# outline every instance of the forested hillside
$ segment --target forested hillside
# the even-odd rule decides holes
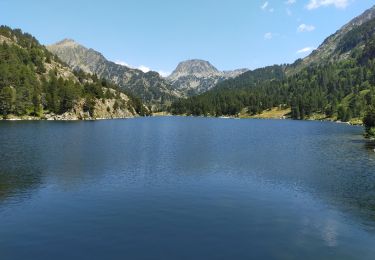
[[[276,107],[285,108],[291,108],[290,117],[294,119],[307,119],[316,114],[320,114],[324,117],[347,122],[354,118],[363,119],[367,113],[371,113],[372,109],[375,105],[375,17],[354,27],[337,37],[338,42],[334,42],[336,48],[328,57],[326,53],[316,52],[312,54],[315,58],[314,62],[310,62],[307,66],[300,66],[304,63],[302,59],[291,65],[283,66],[274,66],[247,72],[236,78],[222,82],[213,89],[201,95],[186,99],[181,99],[172,105],[171,112],[175,114],[183,114],[221,116],[223,115],[236,116],[240,113],[247,113],[254,116],[265,110]],[[321,57],[318,61],[315,57]],[[337,59],[332,59],[333,55]]]
[[[105,116],[138,115],[144,115],[148,113],[148,109],[143,106],[139,99],[121,91],[114,85],[110,84],[106,81],[80,71],[71,71],[67,66],[51,53],[32,36],[17,29],[13,30],[5,26],[0,26],[0,115],[5,118],[11,116],[26,116],[43,117],[47,114],[60,115],[74,110],[76,114],[80,113],[89,117],[95,117],[95,110],[98,106],[98,99],[103,104],[107,103],[107,112],[101,114]]]

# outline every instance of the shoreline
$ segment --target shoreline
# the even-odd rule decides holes
[[[56,121],[63,122],[96,121],[114,120],[118,120],[133,119],[145,117],[180,117],[203,118],[229,119],[236,120],[245,120],[243,119],[252,120],[281,120],[304,121],[311,121],[311,122],[315,121],[339,124],[345,124],[343,125],[362,127],[364,126],[363,123],[359,124],[360,123],[355,123],[336,121],[332,119],[313,119],[295,120],[289,117],[276,118],[274,117],[266,118],[268,117],[255,117],[247,116],[249,117],[239,116],[222,116],[218,117],[210,116],[204,116],[182,115],[175,115],[167,113],[156,113],[150,116],[142,116],[120,117],[96,118],[86,118],[82,119],[78,118],[64,118],[60,116],[56,116],[47,118],[34,117],[30,116],[20,117],[14,117],[5,119],[0,117],[0,122],[4,121],[13,122],[26,122],[39,121],[58,122]],[[367,137],[363,133],[363,138],[371,142],[375,142],[375,137]]]
[[[0,122],[3,121],[11,121],[15,122],[22,121],[46,121],[50,122],[59,121],[73,122],[84,121],[97,121],[112,120],[129,119],[138,118],[142,116],[119,117],[97,118],[91,118],[93,117],[86,118],[80,119],[82,118],[66,118],[58,117],[44,118],[28,116],[26,117],[19,117],[5,118],[0,118]]]
[[[150,116],[144,116],[145,117],[181,117],[204,118],[230,119],[242,120],[244,119],[257,120],[282,120],[305,121],[311,121],[330,122],[340,124],[344,124],[354,126],[363,126],[363,123],[356,123],[337,121],[329,118],[325,119],[312,119],[296,120],[289,117],[278,118],[272,117],[267,117],[245,116],[217,116],[219,117],[209,115],[205,116],[183,115],[175,115],[167,113],[156,113]],[[90,117],[86,118],[64,118],[60,116],[57,116],[45,118],[29,116],[25,116],[19,117],[13,116],[10,118],[0,118],[0,121],[73,121],[71,122],[78,121],[94,121],[115,120],[128,119],[139,118],[143,116],[119,117],[95,118]]]
[[[179,117],[183,117],[204,118],[209,118],[226,119],[245,120],[243,119],[254,120],[282,120],[303,121],[313,121],[326,122],[330,122],[338,124],[343,124],[353,126],[364,126],[362,122],[360,123],[356,121],[353,121],[357,123],[345,122],[344,122],[330,118],[325,118],[313,119],[309,118],[301,120],[292,119],[291,117],[285,117],[281,118],[277,117],[267,117],[247,116],[213,116],[209,115],[205,116],[201,115],[200,116],[190,115],[184,115],[186,114],[179,115],[168,114],[164,115],[154,115],[151,117],[174,117],[172,116]]]

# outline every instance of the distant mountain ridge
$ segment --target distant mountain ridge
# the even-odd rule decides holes
[[[288,68],[287,72],[288,74],[296,72],[305,67],[315,64],[325,62],[331,62],[347,58],[355,48],[359,44],[363,44],[364,40],[360,34],[355,36],[356,28],[358,28],[364,24],[371,21],[375,18],[375,5],[373,7],[367,10],[362,14],[356,17],[346,24],[333,34],[324,40],[324,41],[320,46],[304,59],[297,60],[292,66]],[[366,34],[371,34],[375,32],[375,26],[371,26],[374,28],[371,30],[366,30]],[[352,36],[354,39],[347,39]]]
[[[126,67],[107,60],[102,54],[92,49],[87,48],[70,39],[65,39],[55,44],[47,46],[47,49],[56,55],[73,69],[80,69],[88,73],[94,74],[107,79],[118,85],[122,89],[127,90],[138,96],[147,104],[159,108],[165,104],[172,101],[182,94],[175,90],[170,84],[156,72],[152,71],[145,73],[140,70]]]
[[[145,73],[140,70],[121,65],[108,60],[99,52],[85,47],[71,39],[65,39],[55,44],[47,46],[47,49],[56,55],[73,69],[79,69],[89,73],[94,74],[107,79],[118,85],[122,88],[129,91],[142,98],[145,103],[154,107],[154,109],[161,109],[166,107],[177,98],[195,95],[210,90],[217,84],[227,79],[235,77],[249,70],[242,69],[231,71],[220,71],[207,61],[197,59],[185,61],[180,63],[170,76],[163,78],[156,72],[152,71]]]
[[[211,89],[217,85],[218,83],[230,78],[233,78],[247,71],[247,69],[242,69],[231,71],[220,71],[209,62],[207,61],[196,59],[180,62],[171,75],[166,78],[175,88],[187,93],[188,95],[192,95],[202,93]]]

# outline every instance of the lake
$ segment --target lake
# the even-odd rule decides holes
[[[87,122],[0,122],[0,259],[277,259],[375,259],[375,155],[370,144],[362,138],[363,128],[334,123],[280,120],[245,120],[178,117],[157,117]]]

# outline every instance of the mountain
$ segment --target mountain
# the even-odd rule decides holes
[[[167,79],[175,88],[186,93],[190,96],[196,94],[202,93],[211,89],[218,83],[226,79],[235,77],[247,71],[246,69],[242,69],[233,71],[220,71],[207,61],[194,59],[196,60],[190,60],[179,63],[177,67],[173,72]]]
[[[17,29],[13,30],[5,26],[0,26],[0,113],[2,118],[49,119],[62,120],[108,118],[121,118],[149,114],[148,109],[141,104],[140,100],[122,91],[116,86],[95,76],[80,72],[73,71],[51,53],[32,36]]]
[[[167,103],[172,101],[181,96],[179,92],[174,90],[170,84],[157,73],[152,71],[145,73],[139,70],[126,67],[107,60],[102,54],[92,49],[87,48],[70,39],[66,39],[53,45],[47,46],[47,49],[53,53],[75,70],[79,69],[84,71],[87,73],[95,74],[116,84],[122,89],[129,91],[140,97],[147,104],[154,107],[154,109],[158,109]]]
[[[347,59],[356,48],[358,45],[362,44],[362,48],[365,41],[375,33],[375,6],[372,7],[359,16],[353,19],[336,32],[330,36],[315,50],[308,56],[306,58],[298,60],[288,69],[287,73],[291,74],[311,65],[326,62],[332,62]]]
[[[367,113],[365,122],[375,122],[369,111],[374,111],[375,103],[375,7],[373,7],[351,21],[325,40],[320,47],[305,59],[301,59],[290,65],[277,65],[246,72],[235,78],[220,82],[217,86],[202,94],[186,99],[181,99],[173,103],[170,111],[175,114],[248,116],[256,116],[260,114],[270,113],[275,110],[285,111],[285,115],[295,119],[326,119],[357,123],[361,123]]]

